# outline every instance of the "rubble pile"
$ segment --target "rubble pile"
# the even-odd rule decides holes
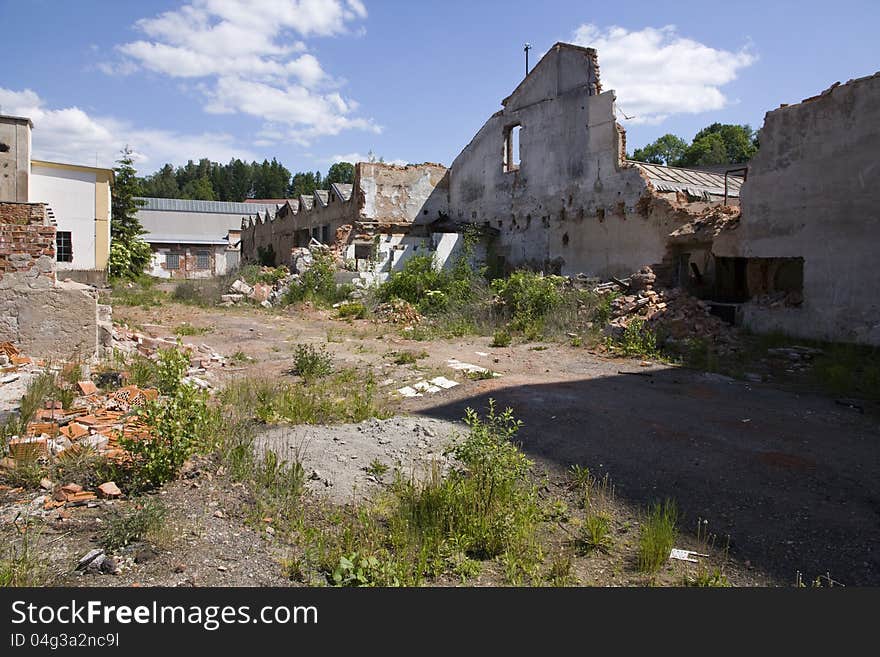
[[[227,307],[239,304],[246,299],[267,308],[271,308],[279,303],[291,284],[299,278],[299,273],[288,274],[272,282],[256,282],[253,286],[241,279],[236,279],[230,286],[228,294],[221,295],[221,306]],[[260,277],[267,281],[272,280],[272,275],[278,270],[265,266],[261,268]]]
[[[707,208],[702,211],[691,221],[681,226],[670,234],[669,238],[672,243],[693,242],[702,243],[711,242],[724,231],[733,230],[739,226],[741,214],[740,208],[735,206],[720,205]]]
[[[634,319],[640,319],[650,328],[663,335],[667,340],[706,339],[723,343],[733,343],[735,339],[734,329],[721,319],[711,314],[709,304],[692,296],[680,288],[664,289],[655,289],[656,276],[651,267],[645,267],[626,279],[616,279],[593,286],[593,291],[600,295],[619,293],[611,302],[611,318],[607,331],[613,334],[621,334]],[[579,279],[580,284],[588,279]]]
[[[407,325],[413,325],[418,324],[422,321],[423,317],[413,305],[406,301],[398,299],[395,299],[377,306],[374,314],[377,321],[387,323]]]

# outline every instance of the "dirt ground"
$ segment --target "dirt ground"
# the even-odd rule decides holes
[[[404,339],[399,327],[362,320],[340,322],[327,311],[280,311],[256,309],[205,309],[169,303],[157,308],[115,307],[114,321],[155,336],[170,336],[183,321],[208,331],[182,340],[189,345],[205,344],[228,357],[239,352],[248,357],[213,373],[216,384],[235,376],[289,377],[293,347],[301,341],[324,345],[339,363],[371,366],[394,417],[352,425],[266,428],[259,443],[280,453],[301,452],[311,492],[338,504],[365,498],[387,483],[394,468],[415,472],[435,459],[445,463],[443,451],[459,430],[467,407],[483,410],[492,398],[524,422],[519,438],[525,451],[545,474],[547,490],[564,495],[566,472],[574,463],[611,478],[615,492],[617,532],[626,539],[647,503],[673,497],[682,513],[680,547],[700,549],[694,531],[699,520],[708,520],[709,531],[730,540],[729,580],[738,585],[794,585],[799,571],[807,582],[824,573],[846,586],[880,584],[880,466],[878,417],[871,412],[861,413],[826,396],[636,360],[611,358],[582,347],[538,342],[491,349],[489,336],[420,342]],[[239,491],[219,473],[199,469],[162,490],[175,515],[174,549],[136,560],[138,546],[132,547],[113,583],[101,575],[64,575],[62,581],[72,584],[249,585],[284,583],[277,562],[284,555],[270,535],[247,526],[237,513]],[[76,529],[55,518],[54,531],[78,537],[75,546],[58,540],[62,564],[92,548],[96,528],[87,509],[74,509]],[[459,385],[406,398],[395,391],[442,375]],[[588,570],[581,575],[582,583],[615,584],[624,565],[602,562],[603,573]],[[450,366],[450,359],[486,368],[501,376],[474,381]],[[395,365],[393,356],[404,350],[421,355],[415,364]],[[378,477],[369,467],[375,460],[392,468]]]
[[[236,309],[221,311],[169,305],[158,309],[116,308],[114,318],[162,334],[185,320],[212,331],[183,341],[194,344],[207,343],[225,355],[240,350],[255,360],[230,374],[285,375],[292,346],[299,342],[320,342],[342,362],[371,364],[389,390],[443,374],[461,385],[415,398],[397,398],[393,405],[403,413],[452,422],[460,421],[467,406],[482,410],[492,397],[526,423],[520,434],[525,451],[557,476],[575,463],[612,476],[619,499],[639,508],[654,499],[674,498],[685,515],[684,527],[706,518],[719,536],[730,535],[731,555],[777,583],[793,583],[799,571],[808,579],[827,573],[846,585],[880,584],[880,554],[875,547],[880,537],[879,419],[871,413],[864,414],[817,393],[792,392],[768,384],[747,382],[662,364],[609,358],[584,349],[558,344],[518,344],[495,350],[484,337],[418,342],[404,339],[398,327],[361,320],[352,322],[333,320],[331,312],[283,313]],[[452,358],[496,371],[499,378],[472,381],[448,366]],[[425,351],[429,354],[415,365],[395,365],[388,352]],[[328,444],[340,441],[335,429]]]

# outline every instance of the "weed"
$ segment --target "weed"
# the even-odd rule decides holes
[[[323,346],[317,349],[313,344],[301,343],[296,345],[293,358],[293,372],[306,380],[312,380],[329,375],[333,369],[333,361],[332,357]]]
[[[577,348],[577,347],[581,347],[583,343],[583,339],[579,336],[575,336],[571,338],[570,343],[571,346]]]
[[[606,338],[606,344],[609,349],[623,356],[647,358],[660,358],[660,353],[657,346],[657,337],[653,330],[646,326],[643,319],[637,317],[632,319],[618,338]]]
[[[683,582],[686,586],[701,587],[730,587],[731,583],[723,571],[723,567],[716,567],[712,569],[702,568],[695,574],[689,574],[685,576]]]
[[[377,458],[374,458],[371,462],[365,469],[366,472],[371,475],[378,479],[379,479],[389,470],[389,466],[387,464],[383,463]]]
[[[496,377],[496,373],[491,370],[485,369],[478,370],[474,370],[468,371],[466,373],[467,378],[471,380],[485,380],[492,379]]]
[[[156,280],[148,276],[144,276],[134,281],[127,281],[121,280],[115,281],[111,293],[111,299],[112,305],[127,306],[139,306],[145,309],[161,306],[167,296],[164,292],[154,288]]]
[[[159,500],[149,499],[142,502],[135,502],[135,508],[130,511],[113,511],[107,518],[101,537],[101,545],[107,552],[114,552],[126,546],[144,539],[148,534],[159,530],[167,518],[167,509]]]
[[[288,289],[283,298],[283,303],[290,304],[304,302],[310,302],[320,306],[326,306],[346,299],[351,289],[336,285],[334,274],[335,264],[331,254],[317,251],[312,253],[312,264]]]
[[[555,554],[551,562],[549,570],[545,580],[553,586],[561,587],[570,586],[577,583],[577,579],[572,572],[573,568],[572,555],[566,551],[561,551]]]
[[[501,348],[510,346],[512,339],[511,333],[506,329],[499,329],[494,332],[491,347]]]
[[[428,358],[429,356],[428,352],[424,351],[419,352],[403,351],[401,352],[397,352],[394,362],[399,365],[414,364],[420,359]]]
[[[546,276],[526,271],[517,271],[506,279],[496,279],[491,285],[505,316],[509,318],[511,330],[523,332],[530,340],[542,333],[547,316],[563,305],[563,296],[561,286],[563,278],[554,276]]]
[[[606,513],[598,512],[588,509],[587,513],[577,539],[577,544],[580,550],[586,554],[595,551],[609,553],[613,543],[611,535],[611,518]]]
[[[366,316],[366,308],[364,304],[359,302],[351,302],[347,303],[343,303],[337,310],[339,319],[364,319]]]
[[[213,331],[213,327],[197,327],[185,322],[174,328],[174,334],[178,336],[190,336],[201,335]]]
[[[20,537],[17,541],[8,542],[5,552],[0,559],[0,588],[7,587],[33,587],[43,585],[46,579],[46,563],[32,544],[32,532],[31,521],[27,516],[20,525],[20,513],[12,523]]]
[[[581,466],[577,464],[574,464],[569,467],[569,477],[571,481],[571,487],[576,490],[585,490],[591,485],[594,479],[590,472],[589,468]]]
[[[236,365],[241,364],[245,364],[250,362],[254,362],[254,359],[246,354],[242,351],[238,350],[229,357],[229,363]]]
[[[678,516],[675,503],[668,499],[662,503],[658,502],[653,504],[642,524],[638,544],[638,567],[641,572],[652,573],[658,571],[667,560],[674,543],[677,533],[676,524]]]
[[[87,488],[96,486],[109,479],[110,467],[107,459],[91,446],[83,444],[76,444],[61,452],[51,464],[51,473],[50,477],[53,481],[64,482],[75,482]]]
[[[340,556],[339,561],[331,576],[331,583],[335,586],[399,586],[399,581],[394,572],[393,566],[389,563],[380,560],[377,556],[369,555],[362,555],[354,554]]]

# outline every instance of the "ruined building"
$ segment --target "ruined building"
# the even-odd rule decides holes
[[[31,122],[28,118],[0,116],[0,342],[12,341],[26,354],[38,357],[91,359],[98,355],[99,343],[109,344],[111,333],[108,308],[98,305],[96,289],[73,281],[57,281],[56,224],[47,203],[28,202],[31,184],[30,169]]]
[[[434,249],[441,264],[454,253],[467,226],[476,228],[485,239],[485,256],[498,271],[524,267],[568,275],[624,276],[649,264],[662,284],[682,287],[710,302],[722,316],[760,331],[777,330],[806,337],[880,344],[880,306],[870,291],[878,276],[868,262],[878,231],[877,191],[880,169],[875,163],[880,143],[880,78],[875,76],[837,86],[815,98],[767,114],[759,152],[747,169],[709,172],[628,161],[624,129],[616,121],[614,91],[603,91],[596,50],[557,42],[446,169],[438,165],[394,166],[359,162],[352,190],[336,188],[285,204],[279,211],[242,221],[242,259],[288,265],[292,249],[306,246],[313,240],[332,245],[350,267],[370,270],[379,281],[420,249]]]

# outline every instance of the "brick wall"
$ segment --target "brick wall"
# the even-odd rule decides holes
[[[55,253],[56,227],[49,224],[46,214],[46,205],[41,203],[18,203],[0,202],[0,279],[8,273],[26,273],[47,278],[54,282],[56,274]]]

